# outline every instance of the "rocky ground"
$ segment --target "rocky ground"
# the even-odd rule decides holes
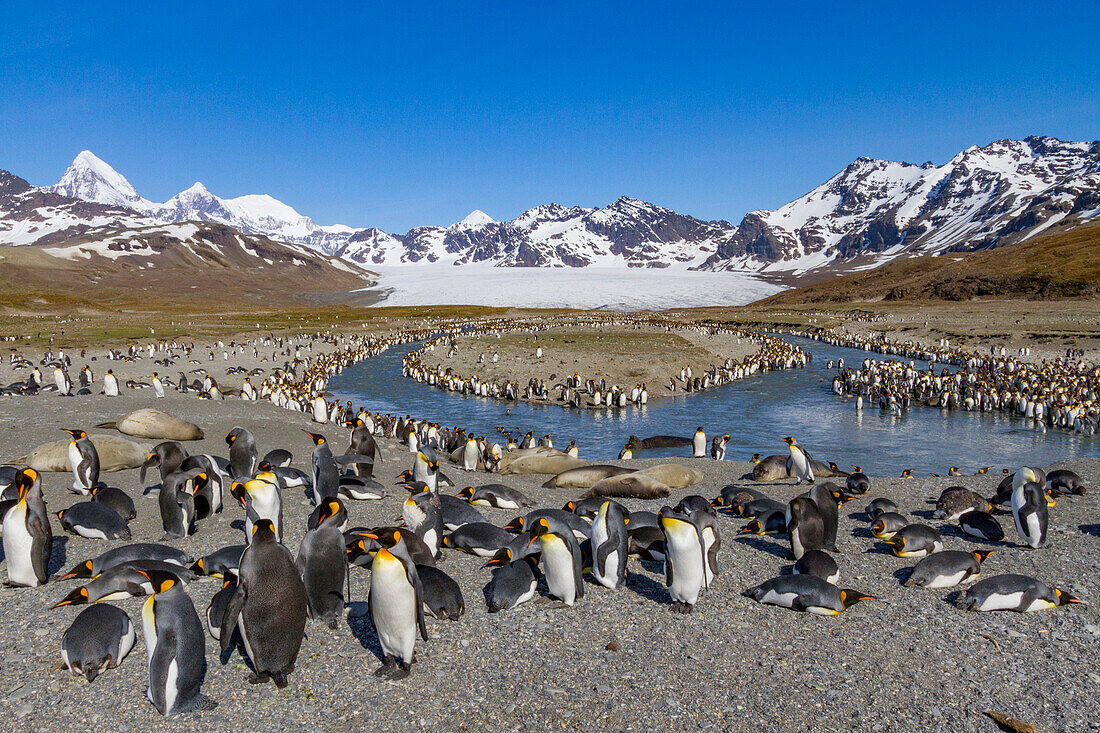
[[[662,328],[645,327],[634,329],[571,327],[533,333],[481,334],[456,338],[457,352],[452,355],[444,345],[422,354],[422,362],[429,367],[441,367],[467,377],[475,375],[495,382],[512,381],[524,386],[533,376],[551,386],[576,373],[583,379],[606,379],[608,385],[618,385],[627,391],[639,384],[647,384],[650,400],[666,395],[670,376],[677,378],[679,390],[684,385],[679,381],[680,369],[690,366],[696,377],[714,365],[721,365],[728,359],[740,360],[759,351],[759,344],[732,334],[711,335],[692,330],[669,332]],[[542,358],[536,357],[536,348],[543,347]],[[499,355],[499,362],[491,362],[494,353]]]
[[[1100,512],[1093,494],[1059,501],[1052,510],[1052,547],[1034,552],[1003,542],[985,564],[984,575],[1021,571],[1070,590],[1088,603],[1033,615],[964,613],[950,603],[955,593],[903,588],[898,571],[913,563],[883,553],[869,535],[860,499],[842,509],[838,559],[843,585],[878,596],[838,617],[823,618],[755,604],[739,593],[789,567],[784,539],[736,537],[742,520],[723,517],[722,573],[690,617],[671,613],[660,566],[631,560],[627,587],[614,592],[589,583],[585,597],[570,609],[540,599],[501,614],[488,615],[481,592],[491,576],[481,560],[449,550],[440,566],[461,584],[468,610],[460,621],[429,621],[430,641],[418,643],[419,663],[408,680],[385,684],[371,675],[380,654],[365,608],[370,572],[354,567],[348,613],[336,632],[311,621],[288,689],[248,685],[246,666],[236,653],[223,664],[208,637],[205,692],[219,702],[213,711],[164,720],[145,699],[146,659],[141,640],[121,666],[89,684],[61,667],[60,639],[80,607],[49,608],[77,585],[77,581],[52,582],[38,589],[0,588],[0,714],[10,730],[113,729],[234,731],[259,725],[270,730],[540,730],[759,729],[764,730],[995,731],[985,710],[998,710],[1050,730],[1098,730],[1096,657],[1100,620]],[[237,424],[253,430],[262,452],[277,446],[293,451],[296,465],[308,471],[311,442],[300,430],[315,429],[305,415],[233,400],[217,403],[174,395],[156,401],[147,390],[118,397],[19,397],[0,400],[0,455],[9,458],[62,436],[61,427],[87,427],[147,405],[167,410],[204,427],[206,439],[188,448],[225,455],[224,435]],[[913,518],[928,521],[928,499],[954,483],[991,493],[999,477],[872,479],[871,497],[890,496]],[[197,535],[174,543],[196,557],[242,540],[243,511],[228,505],[224,513],[201,523]],[[154,493],[144,497],[136,469],[103,477],[134,495],[139,515],[130,525],[134,541],[158,541],[163,534]],[[468,475],[444,465],[459,486],[497,481],[521,489],[546,506],[559,506],[581,492],[539,488],[546,477]],[[713,496],[727,483],[745,483],[748,464],[681,458],[705,471],[703,484],[673,493]],[[54,572],[120,544],[65,535],[55,519]],[[397,486],[386,501],[348,503],[353,526],[392,523],[405,493]],[[286,545],[296,553],[310,509],[302,494],[285,496]],[[68,493],[71,475],[45,474],[46,496],[52,513],[79,500]],[[408,451],[383,440],[384,461],[376,473],[386,481],[412,464]],[[219,584],[202,579],[187,589],[201,615]],[[1100,461],[1069,461],[1094,488],[1100,480]],[[944,528],[949,548],[990,547]],[[788,500],[801,490],[786,482],[765,488],[777,499]],[[116,603],[139,623],[141,598]],[[323,426],[336,449],[344,447],[345,429]],[[490,520],[503,525],[515,512],[485,509]],[[1000,517],[1007,534],[1014,538],[1011,517]],[[663,503],[627,501],[632,508]],[[638,467],[666,461],[634,460]]]

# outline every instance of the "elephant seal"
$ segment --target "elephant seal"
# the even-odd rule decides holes
[[[788,466],[789,459],[789,455],[770,455],[754,465],[752,472],[752,480],[763,482],[780,480],[789,478],[790,474]]]
[[[631,435],[628,442],[632,450],[642,450],[673,447],[692,447],[692,439],[676,436],[661,435],[648,437],[644,439],[640,439],[635,435]]]
[[[149,452],[150,448],[116,436],[100,435],[89,436],[99,456],[101,472],[112,472],[141,467]],[[71,441],[67,439],[40,445],[25,455],[11,461],[12,464],[25,465],[38,471],[49,472],[71,472],[68,454]]]
[[[703,472],[698,469],[671,463],[649,467],[637,472],[654,478],[671,488],[681,489],[692,486],[702,481],[704,477]]]
[[[635,472],[611,477],[597,481],[582,498],[600,497],[619,498],[653,499],[668,497],[670,493],[670,487],[653,477],[639,472]]]
[[[837,476],[847,475],[838,470],[834,470],[828,463],[822,462],[815,459],[811,459],[811,465],[815,477],[825,478],[830,477],[839,477]]]
[[[635,472],[632,469],[608,465],[588,465],[577,468],[570,469],[557,474],[542,485],[545,488],[563,488],[586,489],[602,479]]]
[[[137,437],[162,440],[191,441],[204,439],[204,433],[198,426],[161,411],[146,408],[134,411],[115,422],[104,423],[96,425],[97,428],[114,428],[122,433]]]
[[[503,474],[559,474],[570,469],[586,466],[588,462],[563,454],[556,455],[530,455],[522,457],[511,462],[499,472]]]
[[[501,469],[505,468],[513,462],[527,457],[538,456],[566,456],[564,452],[557,449],[543,446],[537,446],[532,448],[520,449],[505,452],[501,457],[500,464]]]

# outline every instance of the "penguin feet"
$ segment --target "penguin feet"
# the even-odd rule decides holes
[[[287,676],[286,672],[280,671],[271,674],[271,678],[274,682],[277,689],[284,689],[288,684]]]
[[[411,671],[411,663],[405,663],[398,665],[395,659],[392,655],[386,655],[383,665],[376,669],[373,674],[378,677],[384,678],[393,681],[400,680],[408,677]]]
[[[675,601],[671,605],[671,611],[675,613],[686,614],[692,614],[694,606],[685,602]]]
[[[375,677],[389,677],[396,668],[396,661],[392,655],[386,655],[382,666],[378,667],[373,673]]]
[[[256,673],[248,677],[247,680],[249,684],[264,684],[270,681],[271,677],[268,673],[264,672],[265,673]]]

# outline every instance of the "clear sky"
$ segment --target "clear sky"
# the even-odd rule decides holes
[[[126,176],[144,197],[161,202],[199,179],[221,197],[267,192],[323,224],[342,223],[403,232],[411,226],[452,223],[477,207],[500,221],[542,202],[599,207],[625,193],[706,219],[738,220],[750,209],[776,207],[812,188],[860,155],[939,164],[969,145],[1038,133],[1079,141],[1100,138],[1100,68],[1094,3],[895,3],[489,2],[193,2],[181,3],[0,3],[0,165],[38,185],[53,184],[79,150],[90,149]]]

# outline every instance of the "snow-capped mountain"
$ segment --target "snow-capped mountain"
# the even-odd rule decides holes
[[[144,214],[154,213],[158,205],[141,197],[127,179],[120,174],[90,151],[85,150],[79,153],[57,184],[43,189],[57,194],[90,202],[125,208]]]
[[[508,222],[495,222],[478,210],[450,227],[418,227],[401,236],[370,229],[355,233],[337,253],[342,257],[371,266],[441,263],[460,265],[483,263],[506,267],[574,267],[597,266],[660,267],[697,265],[717,250],[717,243],[731,232],[727,222],[704,222],[645,202],[624,197],[603,208],[565,207],[554,203],[537,207]]]
[[[21,281],[21,286],[63,291],[84,296],[94,287],[129,296],[152,288],[156,297],[213,297],[237,300],[253,298],[261,302],[303,302],[310,294],[358,290],[371,284],[370,274],[356,264],[342,261],[303,245],[277,241],[262,235],[244,233],[222,223],[189,220],[182,223],[165,223],[120,205],[82,200],[52,189],[36,188],[17,176],[0,170],[0,242],[18,246],[4,253],[2,260]],[[60,183],[113,202],[126,189],[90,167]]]
[[[1029,137],[1022,141],[1001,140],[984,147],[969,147],[943,165],[902,163],[860,158],[807,194],[774,211],[752,211],[700,269],[721,270],[805,271],[825,265],[842,266],[849,262],[869,267],[901,255],[989,248],[1029,238],[1062,221],[1095,217],[1100,211],[1100,142],[1065,142],[1049,137]]]
[[[452,226],[421,226],[402,234],[337,225],[322,226],[266,194],[222,199],[198,183],[161,204],[144,199],[122,175],[88,151],[81,152],[55,186],[23,191],[11,211],[0,210],[0,243],[25,244],[109,224],[121,227],[202,221],[227,225],[241,232],[301,245],[369,267],[436,264],[512,267],[612,267],[689,269],[795,275],[820,269],[865,269],[901,256],[997,246],[1028,238],[1050,227],[1096,216],[1100,211],[1100,142],[1065,142],[1049,137],[1033,137],[968,148],[941,166],[859,158],[816,189],[777,209],[750,212],[735,226],[726,221],[704,221],[626,196],[602,208],[568,207],[553,203],[537,206],[509,221],[497,222],[478,209]]]
[[[82,151],[74,160],[58,183],[43,190],[90,202],[127,208],[159,222],[174,223],[189,221],[205,221],[226,224],[244,233],[267,236],[277,240],[309,245],[325,250],[331,239],[345,239],[356,230],[339,225],[328,227],[318,226],[308,217],[301,215],[291,207],[265,194],[224,199],[214,195],[200,181],[163,203],[156,203],[141,197],[125,177],[89,151]]]

